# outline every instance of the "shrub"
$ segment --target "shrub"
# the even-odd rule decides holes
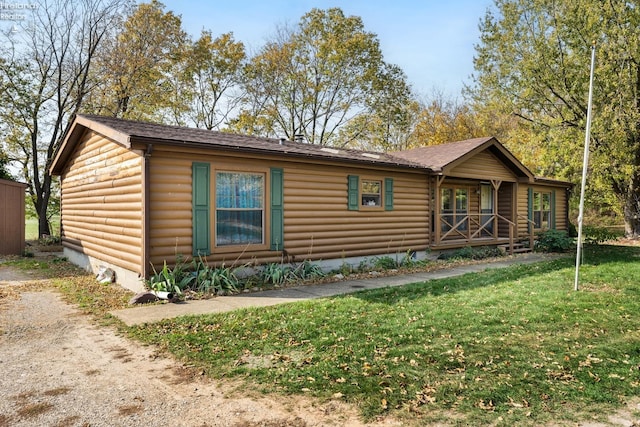
[[[155,291],[164,292],[169,292],[181,295],[185,289],[189,288],[194,281],[195,277],[185,268],[185,265],[179,258],[174,269],[170,269],[165,260],[162,269],[159,273],[154,268],[154,275],[149,279],[148,284],[149,288]]]
[[[535,244],[535,249],[542,252],[566,252],[573,246],[574,242],[572,238],[568,236],[567,232],[563,231],[550,229],[543,232],[538,235],[538,238]]]
[[[385,256],[381,257],[376,257],[373,261],[373,267],[382,270],[386,270],[395,269],[399,267],[399,263],[390,256]]]
[[[412,250],[408,250],[404,255],[399,264],[403,267],[411,269],[412,268],[418,268],[423,267],[428,264],[428,260],[416,260],[416,252]]]
[[[323,277],[326,275],[317,264],[313,264],[310,260],[305,260],[291,271],[291,275],[297,279],[304,280],[311,280],[317,278]]]
[[[52,246],[61,244],[61,238],[60,236],[48,235],[42,235],[38,240],[41,245],[46,246]]]
[[[607,228],[603,227],[586,226],[583,228],[584,242],[588,244],[600,244],[609,241],[614,241],[622,237],[624,234],[623,232],[611,230]]]
[[[195,277],[193,290],[198,292],[219,294],[228,293],[237,293],[241,286],[238,278],[235,273],[236,269],[223,265],[219,267],[211,267],[200,258],[195,264],[196,268],[194,274]]]
[[[289,279],[290,277],[291,268],[277,263],[271,263],[266,265],[262,271],[261,277],[263,282],[266,284],[276,285],[280,285]]]
[[[178,257],[175,267],[170,268],[165,261],[162,269],[158,272],[154,269],[154,274],[147,282],[148,287],[153,291],[170,292],[181,296],[186,290],[190,290],[203,293],[214,293],[218,294],[227,292],[232,293],[238,292],[240,287],[240,282],[235,273],[235,269],[223,266],[219,267],[211,267],[201,258],[196,261],[194,259],[189,263],[183,262],[181,257]]]
[[[484,246],[480,247],[473,247],[467,246],[456,250],[448,252],[443,252],[439,257],[439,259],[448,260],[464,259],[471,260],[480,260],[504,255],[497,247]]]

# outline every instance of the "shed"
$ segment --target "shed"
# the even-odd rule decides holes
[[[2,179],[0,180],[0,255],[22,255],[25,249],[25,191],[28,185],[23,183]]]

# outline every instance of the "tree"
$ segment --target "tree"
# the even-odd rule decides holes
[[[187,102],[178,92],[183,91],[184,62],[188,44],[187,34],[182,30],[181,18],[171,12],[164,12],[164,5],[156,0],[150,2],[138,4],[125,20],[118,25],[118,35],[106,41],[99,51],[94,72],[94,76],[99,83],[92,93],[84,111],[130,119],[168,121],[167,116],[178,116],[188,109]]]
[[[190,121],[194,123],[196,127],[210,129],[218,129],[221,124],[229,121],[229,116],[239,101],[239,97],[230,95],[232,91],[239,86],[241,79],[241,74],[246,55],[243,43],[235,41],[232,33],[223,34],[214,39],[210,31],[203,31],[200,38],[194,42],[186,60],[189,85],[192,89],[190,94],[191,104],[187,115]]]
[[[8,164],[9,164],[9,160],[8,156],[4,152],[0,150],[0,179],[11,180],[13,180],[13,176],[10,174],[7,168]]]
[[[548,163],[576,182],[581,169],[581,154],[586,117],[591,41],[597,41],[597,63],[594,92],[594,118],[592,130],[591,183],[604,184],[617,200],[624,217],[627,234],[636,236],[640,235],[640,7],[634,2],[594,2],[587,0],[496,0],[497,14],[488,11],[480,26],[481,37],[474,63],[477,74],[472,92],[477,102],[489,102],[500,105],[529,125],[538,142],[543,143]],[[587,189],[593,194],[595,185]]]
[[[113,27],[114,21],[127,3],[122,0],[80,0],[72,3],[60,0],[53,2],[42,0],[32,9],[33,21],[27,22],[19,32],[6,34],[0,45],[0,126],[5,137],[5,148],[12,162],[20,171],[20,178],[29,185],[28,191],[39,219],[39,235],[50,234],[47,211],[52,195],[52,178],[48,170],[54,155],[62,140],[63,135],[70,118],[80,109],[90,88],[89,76],[97,48]]]
[[[419,103],[415,100],[410,87],[406,82],[406,77],[404,73],[398,66],[390,64],[384,64],[377,77],[372,83],[372,91],[367,102],[368,110],[361,112],[340,129],[339,137],[341,141],[351,142],[351,147],[365,150],[382,151],[393,151],[408,148],[410,139],[418,120],[420,109]]]
[[[411,137],[411,146],[437,145],[448,142],[458,141],[486,135],[477,122],[475,113],[469,104],[462,103],[456,99],[448,97],[443,93],[434,89],[433,94],[423,103],[414,132]]]
[[[246,66],[244,85],[245,95],[243,109],[239,117],[232,124],[233,129],[275,137],[282,136],[292,140],[301,135],[309,143],[324,145],[344,145],[350,142],[339,130],[362,113],[371,113],[381,88],[377,84],[383,76],[389,85],[406,85],[403,74],[390,69],[384,61],[376,35],[365,30],[361,18],[353,16],[347,17],[338,7],[326,10],[314,9],[304,15],[295,29],[282,28]],[[353,122],[352,127],[355,137],[359,134]],[[368,124],[365,119],[361,124]]]

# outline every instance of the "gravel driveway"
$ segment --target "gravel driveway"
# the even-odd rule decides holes
[[[286,398],[238,395],[232,384],[212,381],[179,363],[155,353],[153,348],[145,347],[117,335],[112,328],[97,326],[91,319],[66,303],[43,282],[24,286],[25,275],[0,264],[0,422],[0,426],[246,426],[363,426],[353,409],[341,402],[318,403],[303,397]],[[394,425],[389,419],[377,425]]]

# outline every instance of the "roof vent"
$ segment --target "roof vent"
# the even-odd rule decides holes
[[[323,147],[319,150],[326,152],[334,154],[339,154],[340,152],[339,150],[327,147]]]
[[[284,145],[286,139],[284,138],[280,138],[279,141],[279,145]]]
[[[305,139],[304,134],[295,134],[294,137],[294,141],[297,142],[301,143],[305,141]]]

